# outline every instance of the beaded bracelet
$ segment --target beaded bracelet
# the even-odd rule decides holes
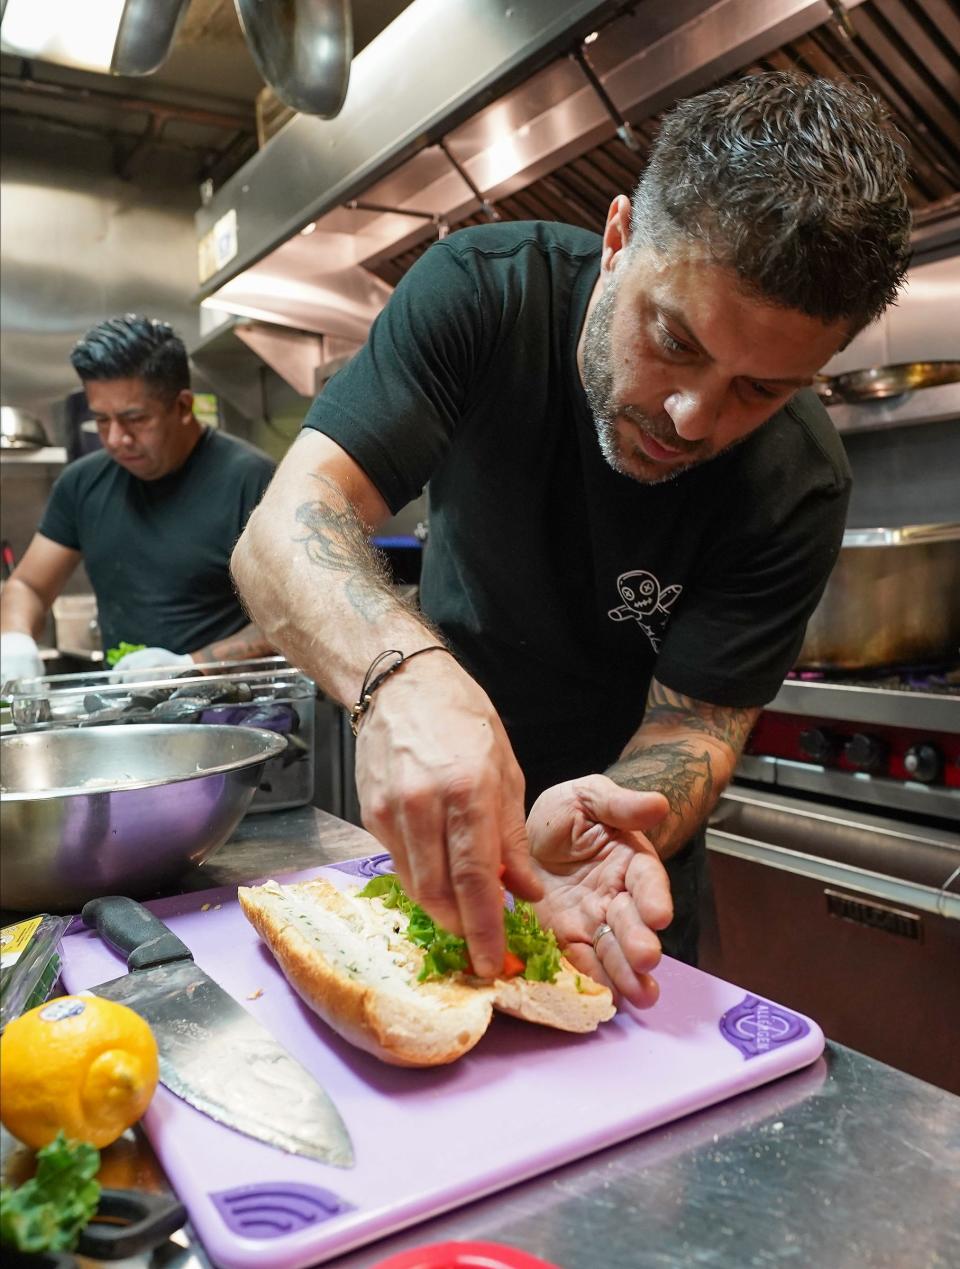
[[[449,649],[441,645],[430,645],[406,655],[395,649],[387,650],[377,656],[368,669],[364,677],[359,699],[349,712],[352,735],[357,736],[361,722],[372,702],[372,694],[386,679],[406,662],[423,653],[436,650],[449,653]],[[378,672],[378,669],[388,657],[397,657],[396,661]]]

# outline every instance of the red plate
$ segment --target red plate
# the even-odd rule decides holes
[[[554,1264],[515,1248],[491,1242],[443,1242],[406,1251],[375,1263],[370,1269],[561,1269]]]

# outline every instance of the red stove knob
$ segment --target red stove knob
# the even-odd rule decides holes
[[[799,746],[803,754],[814,761],[820,763],[825,763],[835,758],[840,749],[840,736],[820,727],[803,730],[799,736]]]
[[[847,760],[852,766],[865,771],[875,771],[885,764],[888,748],[883,740],[865,733],[855,733],[846,743],[844,747],[844,754]]]
[[[926,783],[936,782],[940,778],[943,768],[943,755],[936,745],[924,742],[913,745],[908,749],[904,757],[904,767],[912,779]]]

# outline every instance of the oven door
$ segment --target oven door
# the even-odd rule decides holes
[[[774,999],[815,1017],[829,1038],[960,1094],[960,836],[941,823],[922,825],[734,784],[721,799],[707,832],[709,886],[701,967],[758,994]]]

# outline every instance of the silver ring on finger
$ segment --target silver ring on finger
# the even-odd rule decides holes
[[[601,923],[598,927],[593,937],[592,944],[594,952],[599,955],[598,946],[601,940],[605,935],[613,933],[612,928],[608,923]]]

